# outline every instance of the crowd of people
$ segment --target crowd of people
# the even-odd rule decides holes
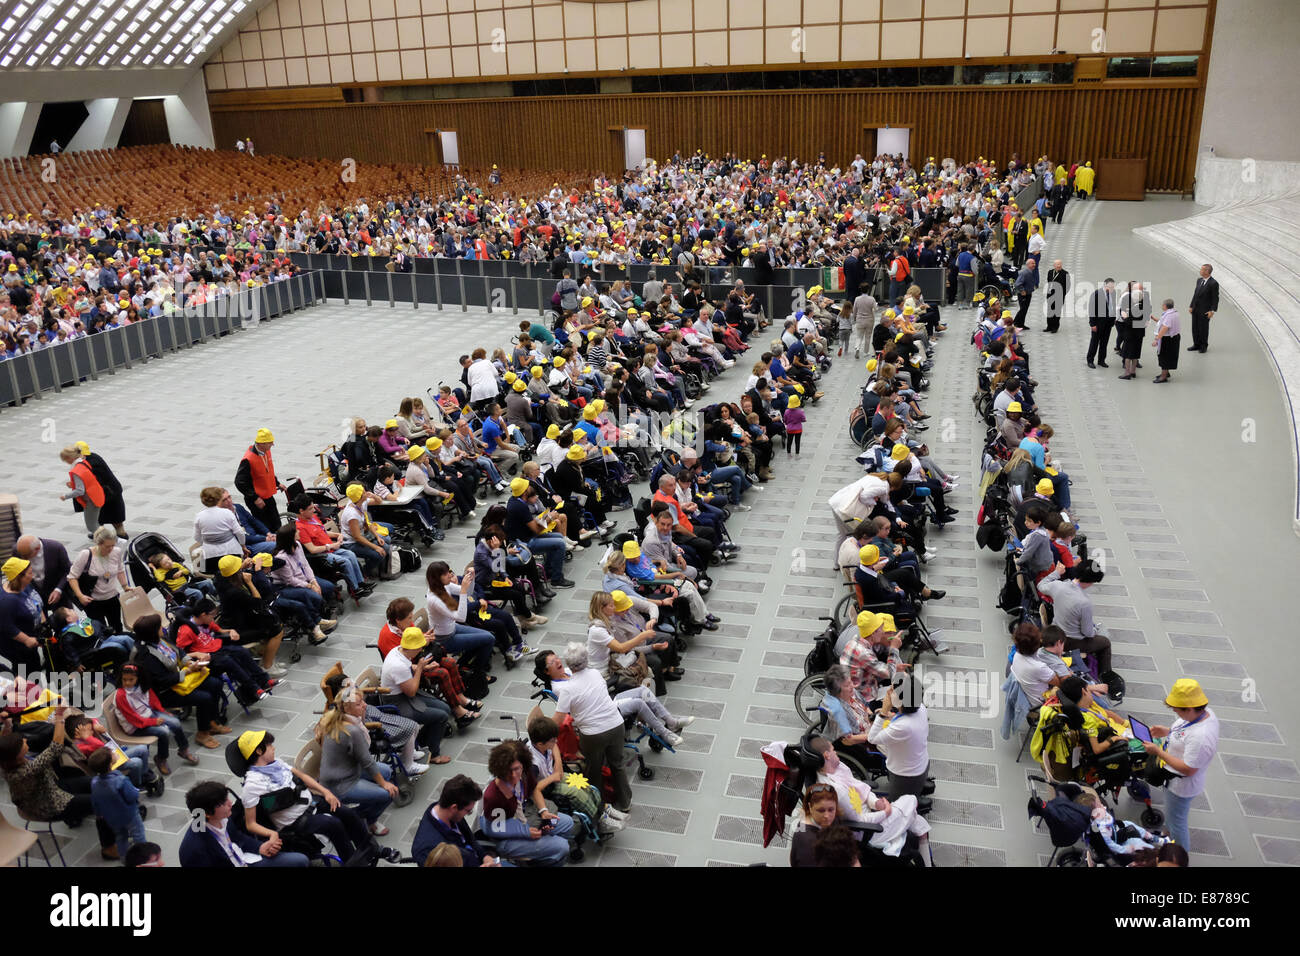
[[[0,240],[5,330],[61,334],[96,309],[155,314],[188,281],[259,283],[292,274],[286,251],[509,258],[547,263],[556,282],[551,321],[522,322],[514,340],[461,355],[459,384],[445,386],[435,404],[405,396],[382,426],[357,417],[322,489],[287,488],[276,475],[271,428],[261,427],[234,467],[232,488],[202,488],[191,561],[156,546],[139,572],[129,560],[122,484],[84,442],[64,449],[68,492],[93,541],[73,559],[56,540],[24,537],[5,567],[0,606],[0,654],[34,670],[60,663],[104,671],[115,685],[113,714],[157,742],[153,771],[167,776],[170,741],[183,761],[226,740],[226,760],[243,778],[240,815],[222,781],[202,781],[185,798],[207,824],[185,835],[181,864],[306,866],[325,837],[343,861],[373,853],[398,785],[444,763],[443,737],[473,727],[491,690],[494,651],[509,668],[530,657],[555,710],[529,718],[526,739],[498,744],[488,759],[486,784],[457,773],[423,815],[410,855],[427,865],[563,864],[579,840],[572,806],[590,806],[601,839],[621,830],[634,796],[623,765],[626,728],[641,727],[671,751],[694,719],[671,711],[671,683],[682,678],[691,635],[718,628],[710,569],[741,552],[726,523],[785,464],[794,464],[831,355],[870,353],[863,410],[878,438],[863,478],[831,501],[839,518],[855,524],[841,561],[866,606],[829,679],[823,774],[841,816],[889,822],[871,842],[888,855],[924,841],[930,792],[924,709],[894,679],[907,674],[899,630],[945,592],[926,585],[922,568],[937,552],[925,535],[956,518],[943,496],[959,482],[925,446],[924,396],[944,322],[910,277],[915,268],[947,268],[946,302],[971,300],[1001,332],[989,352],[1016,369],[1016,319],[973,293],[965,270],[1007,253],[1023,273],[1043,255],[1044,220],[1064,208],[1063,170],[1047,161],[913,166],[899,157],[856,158],[844,167],[693,154],[573,194],[491,202],[469,187],[457,196],[393,198],[293,216],[275,207],[140,227],[120,208],[4,225]],[[226,698],[251,708],[289,672],[278,652],[286,639],[328,640],[347,600],[360,606],[380,579],[402,580],[410,544],[433,549],[458,522],[474,531],[473,557],[463,566],[433,560],[424,571],[424,597],[396,598],[386,607],[378,685],[366,685],[337,665],[321,679],[328,706],[318,728],[319,775],[276,756],[273,734],[254,726],[236,734]],[[130,755],[138,781],[95,770],[90,786],[48,773],[83,727],[49,692],[17,675],[5,679],[7,729],[0,752],[19,812],[33,820],[97,818],[105,856],[155,866],[161,856],[137,826],[149,753]],[[724,265],[757,268],[762,286],[780,266],[837,265],[844,271],[842,295],[815,288],[787,315],[770,315],[745,283],[717,285]],[[589,597],[587,639],[539,650],[545,604],[574,585],[565,562],[596,545],[603,585]],[[879,798],[835,760],[845,747],[884,753],[890,794]],[[1035,420],[1028,376],[1016,413],[1033,430],[1018,448],[1035,467],[1048,468],[1050,429]],[[161,595],[168,612],[122,621],[118,599],[133,579]],[[592,263],[664,265],[641,286],[598,282],[582,268]],[[1032,209],[1019,210],[1013,197],[1037,176],[1053,187]],[[731,401],[708,395],[739,362],[748,374]],[[834,830],[815,793],[810,792],[806,825]],[[619,535],[613,513],[632,509],[638,521]],[[1068,476],[1045,493],[1067,508]],[[632,486],[651,479],[643,512]],[[1090,167],[1070,171],[1081,196]],[[464,822],[482,800],[478,826]]]

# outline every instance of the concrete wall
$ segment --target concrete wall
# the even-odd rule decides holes
[[[210,149],[214,147],[211,117],[208,106],[204,78],[201,71],[197,71],[178,94],[164,97],[164,108],[167,119],[169,136],[172,143],[196,146]]]
[[[1300,125],[1294,121],[1294,107],[1300,100],[1300,70],[1295,61],[1300,45],[1300,4],[1293,0],[1219,0],[1216,11],[1200,139],[1202,157],[1212,149],[1214,158],[1253,159],[1257,162],[1300,162]]]

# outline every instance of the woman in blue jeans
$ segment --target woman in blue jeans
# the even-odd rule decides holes
[[[492,621],[479,618],[480,602],[471,600],[469,596],[473,591],[473,570],[471,565],[460,583],[445,561],[430,562],[426,572],[427,593],[426,604],[432,636],[447,650],[462,655],[462,662],[484,674],[490,669],[491,653],[495,640],[493,632],[486,628]],[[471,604],[474,608],[474,621],[484,626],[472,626],[466,623],[469,617]]]
[[[397,795],[398,789],[391,781],[391,768],[386,764],[376,761],[370,751],[370,735],[364,725],[366,706],[364,694],[349,680],[343,685],[317,727],[316,736],[322,747],[319,781],[345,805],[354,805],[374,836],[383,836],[389,832],[387,827],[378,824],[378,819]]]

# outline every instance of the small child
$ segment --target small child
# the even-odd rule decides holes
[[[91,796],[94,812],[113,830],[116,840],[116,857],[106,854],[107,858],[124,859],[131,844],[145,844],[146,838],[139,802],[139,791],[121,772],[112,769],[113,753],[107,748],[102,748],[91,755],[87,762],[93,777],[91,784]]]
[[[168,737],[174,738],[181,758],[191,765],[198,764],[198,758],[190,752],[188,739],[179,718],[165,709],[154,691],[140,687],[138,669],[133,663],[122,666],[114,701],[118,715],[139,734],[157,738],[157,754],[154,762],[159,772],[165,777],[171,773],[167,760],[169,750]]]
[[[59,609],[58,618],[63,622],[60,631],[60,647],[66,663],[71,669],[81,669],[83,658],[94,651],[107,651],[110,657],[109,663],[114,669],[128,659],[134,647],[133,637],[124,634],[103,636],[100,632],[100,626],[95,624],[80,608],[67,607]]]
[[[1130,855],[1146,849],[1158,849],[1171,840],[1153,833],[1127,820],[1118,823],[1099,798],[1094,798],[1092,803],[1091,818],[1091,829],[1100,835],[1109,849],[1116,854]]]
[[[187,604],[191,605],[204,596],[215,596],[215,588],[212,582],[204,576],[194,575],[195,580],[191,583],[192,572],[186,566],[176,563],[167,553],[159,552],[149,558],[149,563],[156,581]]]
[[[842,356],[849,349],[851,336],[854,325],[851,303],[846,302],[839,313],[837,326],[839,345],[837,355]]]
[[[784,423],[786,435],[785,446],[788,454],[799,455],[801,437],[806,416],[801,407],[801,402],[798,395],[792,395],[789,399],[784,415]]]
[[[113,755],[117,749],[116,745],[109,746],[105,728],[92,718],[75,714],[65,719],[65,730],[69,740],[79,756],[88,762],[90,757],[101,750]],[[154,787],[157,778],[152,770],[148,769],[149,751],[147,745],[137,745],[121,749],[126,759],[121,765],[121,771],[127,775],[135,786]]]
[[[454,422],[460,418],[460,403],[449,386],[444,385],[440,387],[437,403],[447,417]]]

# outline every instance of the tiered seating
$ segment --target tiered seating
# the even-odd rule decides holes
[[[233,150],[204,150],[186,146],[154,145],[110,150],[93,150],[56,155],[53,178],[43,174],[49,168],[46,155],[6,159],[0,165],[0,210],[21,217],[28,213],[38,217],[45,207],[65,219],[77,209],[123,204],[133,217],[145,221],[208,213],[217,203],[228,210],[275,200],[287,211],[347,205],[363,199],[372,203],[419,194],[449,194],[454,190],[456,171],[443,167],[428,167],[410,164],[356,164],[355,176],[344,182],[340,161],[327,159],[296,159],[272,155],[248,156]],[[589,190],[596,174],[590,171],[501,169],[502,184],[489,188],[490,167],[462,167],[458,174],[496,196],[508,192],[515,197],[540,195],[558,182],[567,189]]]

